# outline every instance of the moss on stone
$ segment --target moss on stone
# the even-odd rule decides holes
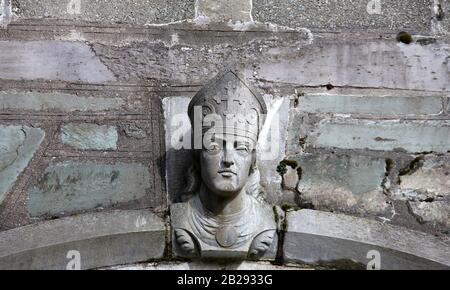
[[[409,44],[413,42],[413,38],[411,34],[407,32],[400,32],[397,36],[397,41],[401,42],[405,44]]]

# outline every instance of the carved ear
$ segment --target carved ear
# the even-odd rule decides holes
[[[180,202],[185,202],[189,200],[194,194],[196,194],[200,186],[200,179],[199,175],[200,175],[198,168],[198,160],[194,159],[198,157],[194,153],[191,166],[188,169],[188,171],[185,177],[186,177],[186,186],[183,193],[179,198]]]
[[[254,239],[250,247],[249,252],[248,254],[249,258],[256,259],[260,258],[271,249],[272,245],[276,244],[275,238],[276,240],[276,230],[267,230],[257,235]]]
[[[266,197],[266,194],[260,182],[260,174],[259,170],[255,165],[255,168],[251,174],[250,173],[249,179],[246,185],[246,193],[252,196],[256,199],[260,201],[264,201]]]
[[[199,248],[197,243],[194,237],[187,231],[183,229],[178,228],[174,228],[174,238],[178,249],[184,254],[190,257],[200,256],[199,255]]]

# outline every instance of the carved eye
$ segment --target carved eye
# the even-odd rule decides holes
[[[206,147],[206,151],[212,153],[216,153],[220,151],[221,149],[221,148],[220,144],[213,142],[211,143]]]
[[[250,149],[248,145],[241,143],[236,143],[235,146],[235,150],[241,153],[243,153],[248,154],[250,151]]]

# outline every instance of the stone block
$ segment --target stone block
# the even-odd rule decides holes
[[[252,0],[229,0],[225,1],[219,0],[196,0],[196,18],[198,22],[208,21],[215,22],[226,22],[230,21],[234,22],[238,21],[243,22],[247,22],[252,21]]]
[[[391,151],[395,150],[399,151],[418,152],[439,152],[444,153],[450,150],[450,122],[445,120],[439,121],[409,121],[387,120],[322,120],[318,125],[317,130],[312,134],[308,142],[315,148],[328,148],[332,147],[344,149],[364,149],[386,151]]]
[[[28,270],[32,269],[45,270],[58,270],[73,269],[79,257],[80,269],[88,269],[133,263],[162,258],[164,253],[165,245],[165,225],[163,220],[146,210],[114,211],[82,215],[43,222],[6,231],[0,233],[0,270]]]
[[[440,7],[442,9],[435,9],[439,12],[435,14],[435,15],[440,18],[439,22],[444,32],[449,33],[450,31],[450,2],[447,0],[441,0],[443,1],[439,1]]]
[[[83,123],[71,123],[64,125],[61,129],[61,141],[62,143],[81,150],[117,150],[118,135],[116,127],[112,126]]]
[[[34,186],[28,190],[28,201],[27,208],[30,215],[34,217],[39,216],[57,216],[97,208],[105,208],[122,204],[134,204],[149,207],[151,198],[149,192],[151,187],[150,174],[148,168],[142,164],[138,163],[124,163],[106,164],[90,162],[82,162],[67,161],[59,163],[50,164]]]
[[[55,80],[74,82],[103,83],[115,80],[114,76],[104,64],[100,60],[86,43],[76,42],[52,41],[0,41],[0,62],[2,65],[0,68],[0,78],[6,79],[19,80],[23,79],[30,80],[36,79]]]
[[[0,0],[0,28],[6,28],[9,23],[10,23],[12,15],[12,10],[11,1],[13,0]]]
[[[449,53],[449,46],[444,43],[437,43],[426,45],[414,43],[408,45],[392,41],[372,40],[365,41],[349,40],[323,40],[317,39],[312,46],[302,48],[298,56],[293,53],[287,58],[272,60],[267,58],[257,67],[258,78],[268,81],[288,83],[305,86],[323,86],[329,84],[338,87],[364,87],[439,91],[450,91],[450,86],[448,79],[448,67],[447,60]],[[253,70],[249,70],[248,75],[253,74]]]
[[[434,226],[443,225],[448,231],[450,228],[450,200],[438,200],[436,201],[408,201],[408,206],[411,213],[418,219],[420,223],[426,223],[431,224]]]
[[[416,159],[415,163],[418,168],[411,168],[403,174],[399,175],[399,183],[398,190],[395,194],[396,197],[400,199],[405,198],[411,200],[433,200],[437,198],[450,196],[450,161],[449,157],[427,156],[422,159]]]
[[[421,97],[417,96],[411,97],[381,96],[347,95],[323,94],[308,94],[299,98],[298,110],[302,112],[313,113],[355,114],[367,114],[380,116],[401,115],[436,115],[442,113],[443,109],[441,96],[425,96]]]
[[[311,43],[312,36],[305,30],[292,30],[261,24],[249,24],[251,31],[242,32],[247,26],[238,24],[234,27],[224,24],[212,24],[208,27],[200,27],[194,24],[184,23],[179,25],[150,28],[148,34],[137,34],[132,31],[117,34],[117,40],[113,41],[109,38],[85,35],[93,43],[92,48],[95,52],[120,81],[127,82],[138,82],[152,80],[163,84],[190,86],[204,84],[215,75],[229,67],[239,68],[246,67],[251,69],[248,79],[253,76],[254,68],[258,71],[259,64],[286,57],[290,59],[299,53],[304,45]],[[183,96],[183,93],[174,95]]]
[[[43,93],[41,92],[28,92],[12,90],[5,91],[0,91],[0,111],[36,111],[69,112],[73,112],[77,111],[86,112],[113,110],[118,110],[125,105],[124,99],[120,97],[104,98],[106,97],[98,97],[78,96],[73,94],[54,92]]]
[[[447,107],[446,108],[447,114],[450,114],[450,98],[447,97],[446,100]]]
[[[430,33],[432,16],[430,1],[424,0],[414,0],[406,2],[391,0],[340,0],[336,1],[322,0],[306,0],[300,1],[290,0],[284,1],[262,0],[253,0],[253,13],[255,20],[263,22],[271,22],[292,27],[306,27],[316,31],[365,31],[369,30],[398,31],[406,30],[411,32],[424,33]]]
[[[383,193],[382,185],[386,172],[386,161],[380,158],[353,154],[351,155],[315,154],[298,157],[298,164],[301,169],[301,176],[297,188],[303,202],[311,203],[317,209],[356,213],[360,214],[381,215],[386,214],[390,207],[387,202],[388,200]]]
[[[338,214],[309,210],[302,210],[287,213],[287,227],[283,249],[284,258],[288,262],[322,263],[327,262],[339,264],[345,261],[352,261],[359,264],[365,268],[369,265],[378,264],[379,268],[388,270],[427,269],[450,269],[450,246],[448,242],[431,235],[379,222]]]
[[[190,166],[192,158],[192,153],[189,149],[191,146],[191,127],[187,111],[188,105],[191,99],[190,97],[171,97],[163,99],[163,105],[165,121],[166,165],[166,178],[167,188],[171,201],[179,201],[179,195],[183,192],[186,185],[185,182],[185,176]]]
[[[58,1],[48,0],[35,1],[31,0],[16,0],[13,7],[20,18],[51,18],[77,20],[81,20],[90,22],[111,23],[127,23],[139,25],[152,24],[159,24],[172,22],[194,18],[194,0],[172,0],[168,1],[158,0],[143,0],[137,1],[127,0],[123,1],[115,0],[97,0],[93,1],[79,0],[62,0]]]
[[[8,126],[0,125],[0,203],[3,201],[6,195],[11,189],[18,177],[23,171],[25,169],[44,139],[45,133],[42,129],[23,126]]]

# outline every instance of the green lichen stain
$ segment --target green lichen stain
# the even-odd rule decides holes
[[[400,32],[397,36],[397,41],[401,42],[405,44],[409,44],[413,42],[413,38],[411,34],[403,31],[404,32]]]

